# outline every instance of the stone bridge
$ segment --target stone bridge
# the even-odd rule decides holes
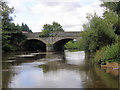
[[[36,40],[40,41],[46,45],[46,50],[49,51],[56,50],[60,49],[58,50],[63,50],[63,48],[64,44],[71,40],[75,40],[73,39],[79,40],[80,38],[80,36],[79,36],[81,32],[56,32],[50,33],[50,37],[40,37],[40,33],[42,32],[39,32],[35,33],[25,33],[26,37],[27,35],[27,40]]]

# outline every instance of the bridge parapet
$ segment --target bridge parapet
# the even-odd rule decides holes
[[[26,38],[39,38],[39,36],[41,32],[37,32],[39,33],[26,33],[24,34],[28,37]]]
[[[82,32],[51,32],[50,35],[51,38],[52,36],[55,37],[79,37],[79,34]],[[41,32],[36,32],[38,33],[26,33],[24,34],[28,37],[26,38],[45,38],[43,37],[39,37]]]
[[[52,33],[51,31],[50,36],[53,36],[61,37],[65,37],[74,36],[72,37],[76,36],[80,36],[78,35],[82,32],[54,32]]]

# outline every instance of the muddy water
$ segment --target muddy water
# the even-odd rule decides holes
[[[119,80],[118,74],[118,70],[114,70],[115,74],[113,74],[108,72],[107,73],[105,69],[100,69],[98,66],[94,65],[91,64],[90,60],[86,60],[84,51],[80,51],[74,52],[65,51],[64,53],[52,52],[43,52],[38,53],[22,52],[8,53],[4,53],[3,56],[3,78],[2,83],[3,88],[118,88]]]

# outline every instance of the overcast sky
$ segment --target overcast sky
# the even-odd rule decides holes
[[[82,25],[87,22],[86,16],[88,12],[89,13],[94,14],[95,11],[98,16],[102,16],[103,10],[104,9],[99,6],[102,3],[98,0],[8,0],[8,4],[11,8],[13,6],[15,9],[14,15],[12,15],[17,17],[14,17],[14,21],[17,25],[17,22],[20,26],[22,23],[22,22],[27,24],[32,31],[35,32],[39,32],[41,31],[44,24],[50,24],[54,21],[57,22],[62,25],[65,31],[79,31],[83,30],[83,29]]]

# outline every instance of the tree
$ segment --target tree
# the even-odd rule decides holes
[[[45,24],[43,27],[42,34],[41,32],[40,37],[49,37],[50,35],[50,33],[57,32],[63,32],[64,31],[61,25],[56,22],[53,22],[52,25],[48,24]]]
[[[40,37],[49,37],[49,31],[47,30],[43,30],[40,35]]]
[[[22,23],[22,31],[32,32],[27,25],[27,24]]]
[[[13,8],[9,8],[7,4],[6,6],[6,2],[2,2],[0,3],[2,8],[1,7],[2,14],[1,18],[2,20],[2,46],[3,50],[7,50],[5,51],[10,50],[11,46],[12,47],[9,43],[10,43],[10,39],[9,39],[11,36],[7,34],[4,34],[8,32],[6,31],[10,31],[10,27],[9,29],[12,19],[10,16],[10,15],[13,11]]]
[[[90,53],[94,53],[102,47],[113,43],[115,42],[117,36],[115,35],[113,27],[113,24],[110,23],[109,20],[108,21],[106,17],[103,19],[99,17],[95,14],[93,15],[95,16],[87,16],[91,18],[87,18],[89,19],[89,23],[85,24],[84,25],[84,30],[81,35],[82,39],[83,41],[84,39],[84,46],[86,47],[84,47],[86,52]]]
[[[116,23],[112,23],[114,24],[113,27],[115,29],[115,33],[118,35],[120,35],[120,2],[103,2],[105,3],[101,4],[102,7],[106,7],[107,9],[105,13],[105,14],[108,13],[110,14],[111,10],[112,12],[113,13],[118,15],[117,20],[117,22]],[[115,17],[114,16],[112,17],[108,20],[112,20],[110,19]]]
[[[53,22],[52,25],[52,30],[55,31],[64,31],[61,25],[56,22]]]
[[[2,18],[2,28],[3,30],[12,30],[9,27],[10,27],[11,24],[11,21],[13,20],[12,17],[10,16],[11,13],[13,13],[14,10],[14,8],[9,8],[9,6],[8,5],[6,5],[6,2],[1,2],[2,10],[1,11],[2,11],[2,17],[1,18]],[[8,29],[9,28],[9,29]]]
[[[0,17],[2,21],[2,49],[5,51],[11,51],[18,50],[19,49],[19,45],[22,41],[26,39],[25,35],[23,35],[22,31],[19,25],[16,26],[12,21],[13,21],[13,18],[9,15],[13,13],[14,9],[15,8],[9,8],[9,6],[5,3],[7,2],[0,2],[0,6],[3,8],[1,8],[2,16]]]
[[[117,13],[118,15],[120,11],[120,2],[103,2],[105,3],[101,4],[102,7],[106,7],[107,9],[112,10],[112,11]]]
[[[46,30],[50,32],[53,31],[52,27],[53,26],[49,24],[45,24],[43,27],[43,30]]]

